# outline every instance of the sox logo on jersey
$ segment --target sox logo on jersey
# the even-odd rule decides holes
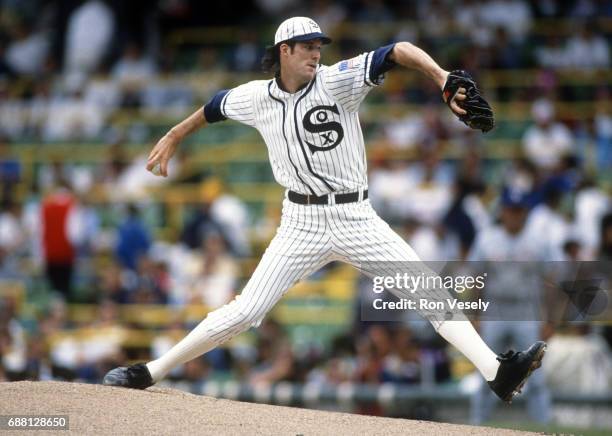
[[[230,90],[219,92],[204,109],[208,123],[230,118],[258,129],[267,146],[275,179],[285,188],[303,194],[320,195],[364,190],[367,186],[367,168],[364,142],[358,115],[359,105],[371,89],[382,82],[382,74],[392,66],[386,60],[386,56],[394,46],[389,45],[330,66],[320,66],[314,79],[305,87],[293,94],[285,92],[278,84],[277,79],[253,81]]]
[[[332,106],[328,106],[322,105],[314,107],[307,112],[303,118],[303,126],[305,130],[313,134],[318,134],[323,141],[323,146],[318,146],[305,140],[312,154],[318,151],[328,151],[333,149],[338,146],[344,137],[344,131],[341,124],[336,121],[329,121],[330,117],[328,111],[339,116],[339,111],[336,103]],[[318,123],[312,122],[312,115]]]

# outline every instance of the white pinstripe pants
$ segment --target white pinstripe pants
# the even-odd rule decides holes
[[[355,266],[367,275],[374,276],[394,275],[397,271],[391,263],[414,266],[419,259],[414,250],[375,213],[368,200],[338,205],[299,205],[284,199],[281,223],[276,234],[242,293],[228,304],[212,312],[182,341],[173,350],[172,364],[183,363],[205,353],[251,327],[259,325],[266,314],[294,284],[334,260],[341,260]],[[441,323],[438,315],[422,313],[438,329]],[[443,298],[449,295],[441,292],[439,297]],[[414,270],[410,272],[416,274],[423,272]]]

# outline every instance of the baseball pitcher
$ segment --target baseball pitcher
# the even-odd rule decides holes
[[[243,291],[234,301],[212,312],[187,336],[164,355],[154,361],[113,369],[103,378],[106,385],[144,389],[161,380],[174,367],[205,353],[251,327],[258,326],[265,315],[294,284],[331,261],[340,260],[353,265],[372,277],[392,274],[391,263],[416,264],[420,260],[411,247],[377,216],[368,199],[365,147],[358,114],[360,104],[371,89],[383,83],[385,73],[397,65],[422,72],[439,86],[444,100],[455,114],[470,127],[486,132],[494,126],[493,112],[469,75],[463,71],[445,72],[427,53],[407,42],[391,44],[329,66],[320,65],[322,47],[332,41],[311,18],[293,17],[283,22],[276,31],[274,45],[268,48],[262,64],[274,77],[270,79],[252,81],[229,90],[219,91],[205,106],[171,129],[155,146],[149,156],[147,170],[167,177],[168,163],[185,137],[198,129],[229,118],[257,129],[266,143],[275,179],[286,189],[281,222],[276,234]],[[467,319],[449,320],[432,313],[423,313],[440,335],[457,348],[475,365],[496,394],[505,401],[510,401],[533,370],[539,367],[546,348],[546,343],[537,342],[523,352],[508,352],[497,357],[482,340]],[[440,290],[429,290],[431,298],[443,298]],[[389,289],[401,296],[401,291]]]

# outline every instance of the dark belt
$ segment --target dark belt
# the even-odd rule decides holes
[[[306,195],[289,190],[288,193],[288,198],[291,202],[304,205],[326,205],[330,204],[329,199],[330,201],[329,195],[333,196],[335,204],[341,204],[359,202],[360,191],[348,193],[334,194],[322,195],[324,196]],[[363,196],[362,200],[368,199],[368,191],[367,189],[363,191]]]

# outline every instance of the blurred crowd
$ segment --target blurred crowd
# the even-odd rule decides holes
[[[61,379],[97,382],[105,371],[128,360],[154,359],[178,341],[193,325],[177,314],[188,305],[219,307],[236,297],[249,273],[246,259],[257,257],[279,222],[277,208],[257,215],[227,187],[203,171],[194,180],[200,184],[199,201],[183,209],[177,238],[156,238],[155,233],[176,210],[149,197],[146,189],[154,185],[192,183],[193,179],[162,180],[145,173],[145,156],[130,157],[124,142],[153,142],[160,131],[139,120],[122,132],[111,122],[119,109],[139,109],[158,115],[183,116],[215,90],[196,91],[180,74],[222,71],[254,73],[279,16],[301,14],[313,17],[332,36],[338,35],[334,56],[354,55],[390,41],[388,36],[342,33],[342,22],[381,27],[403,20],[419,25],[402,27],[392,39],[413,41],[446,65],[474,71],[535,69],[537,81],[524,88],[499,84],[490,91],[494,101],[524,102],[523,125],[508,141],[516,144],[507,159],[490,159],[479,135],[462,126],[440,103],[439,90],[420,78],[404,87],[386,86],[374,99],[389,103],[407,102],[421,105],[419,110],[370,121],[366,114],[365,126],[370,149],[370,198],[377,212],[395,227],[424,260],[612,261],[612,202],[605,185],[612,168],[612,119],[608,111],[610,83],[595,79],[584,85],[560,85],[558,71],[598,74],[610,68],[609,35],[599,19],[612,17],[611,2],[591,0],[525,2],[521,0],[349,1],[256,0],[242,3],[243,13],[237,16],[230,5],[183,0],[159,1],[0,1],[0,274],[3,283],[21,282],[38,309],[20,313],[25,295],[0,293],[0,380]],[[248,340],[220,348],[171,372],[170,379],[197,381],[209,377],[235,377],[255,383],[286,380],[337,384],[342,382],[430,384],[452,380],[455,355],[434,335],[413,325],[361,323],[357,314],[355,323],[324,348],[313,345],[296,347],[283,325],[270,318]],[[591,393],[608,392],[612,386],[611,329],[584,325],[560,328],[543,323],[534,334],[550,341],[546,383],[555,391]],[[108,150],[104,161],[91,166],[58,157],[30,168],[14,156],[13,147],[24,142],[52,148],[54,142],[101,142]],[[177,312],[176,319],[154,332],[152,341],[133,339],[133,330],[152,328],[144,322],[122,320],[122,310],[132,304],[163,305]],[[221,25],[241,26],[230,42],[220,39],[213,44],[172,44],[168,41],[186,29]],[[578,23],[560,32],[536,31],[535,24],[549,19],[566,19]],[[572,116],[557,110],[563,101],[590,105],[593,116]],[[94,303],[97,311],[81,319],[70,311],[80,303]],[[183,154],[173,162],[172,175],[190,165]]]
[[[560,86],[556,73],[566,70],[578,69],[595,73],[608,69],[610,64],[608,19],[612,16],[610,2],[590,0],[530,2],[521,0],[371,1],[360,0],[300,2],[294,0],[241,2],[241,15],[234,14],[229,5],[203,6],[193,0],[158,2],[106,0],[72,1],[30,0],[26,2],[3,1],[0,6],[0,132],[12,140],[52,142],[63,141],[108,141],[120,134],[128,134],[133,143],[152,140],[159,132],[133,122],[124,133],[111,122],[118,109],[142,110],[149,114],[179,116],[196,104],[203,103],[218,87],[235,85],[207,75],[229,71],[255,73],[265,46],[270,44],[277,17],[300,14],[313,17],[336,40],[323,59],[328,62],[370,50],[394,40],[408,40],[424,48],[448,68],[464,68],[477,75],[480,70],[541,69],[535,83],[528,87],[516,88],[499,83],[497,88],[486,91],[498,101],[528,101],[543,95],[554,101],[605,101],[609,99],[609,87],[604,79],[598,86]],[[411,87],[385,90],[384,98],[391,102],[402,98],[412,103],[440,103],[440,93],[424,78]],[[416,115],[389,125],[390,141],[404,143],[406,135],[416,140],[429,133],[420,131],[436,118]],[[595,119],[572,127],[602,134],[609,131],[609,121]],[[196,73],[205,78],[193,86],[172,73]],[[563,24],[537,29],[534,24],[549,19],[564,19]],[[231,38],[226,38],[227,26],[237,26]],[[343,27],[345,21],[361,27],[354,29]]]

